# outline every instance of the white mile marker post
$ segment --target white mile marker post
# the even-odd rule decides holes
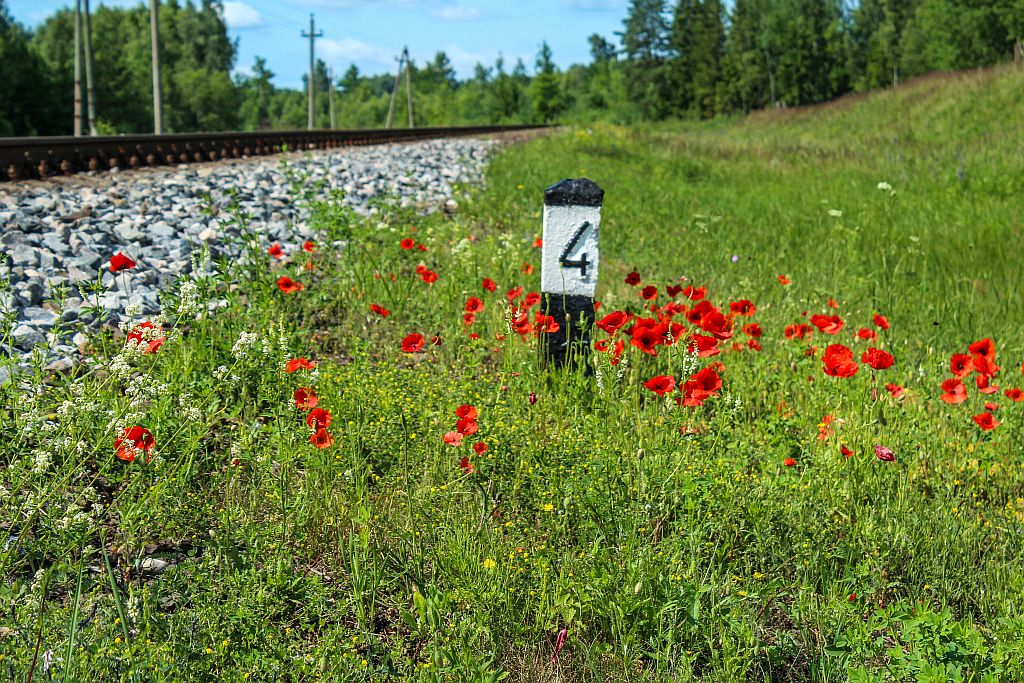
[[[565,365],[573,355],[583,356],[589,349],[589,331],[595,320],[594,302],[599,260],[598,241],[604,190],[590,179],[564,179],[547,188],[544,197],[541,280],[545,313],[553,317],[559,328],[558,332],[547,334],[545,348],[547,357],[557,366]]]

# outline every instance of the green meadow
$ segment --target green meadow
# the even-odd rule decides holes
[[[14,681],[1007,681],[1024,679],[1024,404],[1012,390],[1024,386],[1024,300],[1020,291],[1024,176],[1021,73],[1010,69],[939,76],[815,108],[763,112],[742,120],[632,127],[569,128],[502,149],[492,160],[483,186],[459,188],[457,211],[426,216],[382,201],[377,215],[362,219],[297,178],[294,200],[310,204],[318,248],[273,259],[257,234],[247,263],[217,263],[164,298],[166,316],[135,345],[113,329],[90,340],[88,363],[62,376],[35,370],[0,393],[0,672]],[[599,347],[570,369],[553,368],[538,350],[545,333],[523,298],[539,288],[543,188],[567,176],[590,178],[605,188],[597,319],[618,310],[636,317],[613,335],[593,328]],[[687,316],[698,300],[668,293],[669,286],[700,288],[729,322],[712,355],[693,353],[687,339],[705,323]],[[631,341],[639,317],[679,323],[650,354]],[[684,405],[684,384],[706,367],[722,379],[702,405]],[[857,370],[828,374],[828,347],[848,347]],[[871,347],[893,355],[893,366],[875,370],[861,357]],[[677,388],[660,396],[644,384],[668,376]],[[829,335],[812,317],[838,316]],[[282,275],[302,284],[301,291],[281,291]],[[966,369],[951,368],[953,354],[965,354]],[[236,206],[220,208],[244,225]]]

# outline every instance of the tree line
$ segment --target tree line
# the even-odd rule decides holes
[[[903,79],[933,71],[989,66],[1012,59],[1024,29],[1024,0],[861,0],[849,6],[842,0],[734,0],[729,7],[721,0],[631,0],[621,31],[612,36],[589,36],[590,62],[559,69],[546,42],[541,44],[533,64],[499,58],[491,65],[477,64],[471,76],[459,79],[446,53],[438,52],[432,60],[410,65],[416,125],[612,120],[619,122],[673,118],[704,118],[759,109],[822,102],[847,93],[897,85]],[[220,0],[163,1],[159,9],[161,76],[166,131],[297,128],[306,126],[306,77],[302,88],[278,88],[266,59],[257,57],[249,69],[233,76],[238,45],[229,38]],[[73,121],[74,11],[60,9],[31,32],[13,20],[0,0],[0,136],[70,134]],[[97,124],[100,133],[148,132],[153,129],[148,8],[131,8],[100,6],[91,13]],[[395,75],[364,75],[353,65],[338,76],[318,59],[313,72],[317,127],[329,127],[332,99],[337,127],[380,127],[385,122]]]

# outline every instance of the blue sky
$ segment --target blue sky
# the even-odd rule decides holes
[[[237,70],[247,71],[256,55],[265,57],[279,87],[299,87],[308,66],[308,42],[299,36],[301,30],[308,30],[310,12],[315,13],[317,28],[325,33],[316,43],[317,56],[324,59],[339,75],[353,62],[365,75],[394,71],[402,45],[408,45],[413,61],[422,64],[444,49],[460,76],[469,76],[477,60],[490,67],[501,52],[509,70],[519,57],[532,72],[536,51],[544,39],[553,49],[555,61],[562,67],[589,60],[588,36],[594,32],[614,40],[613,32],[621,30],[629,0],[228,0],[223,3],[231,37],[238,39]],[[70,0],[8,0],[9,10],[17,21],[32,28],[59,8],[73,6]],[[139,0],[91,0],[91,5],[132,6],[142,4]]]

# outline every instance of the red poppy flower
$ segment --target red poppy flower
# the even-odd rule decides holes
[[[722,388],[722,379],[712,365],[701,370],[684,383],[682,389],[684,396],[683,405],[689,407],[701,406],[707,398],[711,397]]]
[[[518,286],[510,289],[506,292],[506,296],[507,300],[511,302],[517,300],[522,294],[524,288],[522,286]]]
[[[496,282],[489,278],[484,278],[482,282],[482,288],[487,291],[492,293],[496,291],[497,287]]]
[[[310,361],[303,357],[299,357],[291,359],[286,363],[285,370],[286,373],[293,373],[299,369],[314,370],[316,366],[315,362]]]
[[[944,393],[940,398],[945,402],[952,405],[960,403],[967,399],[966,387],[960,379],[954,378],[943,381],[941,387]]]
[[[962,378],[968,376],[974,369],[973,358],[967,354],[952,354],[950,365],[952,373],[957,377]]]
[[[134,461],[137,455],[145,454],[148,463],[150,454],[155,445],[155,440],[149,430],[140,426],[133,426],[124,430],[121,436],[116,439],[114,443],[117,457],[128,462]]]
[[[892,383],[885,384],[885,389],[895,398],[901,398],[904,394],[905,389],[900,385]]]
[[[718,341],[715,337],[697,334],[692,334],[689,339],[688,349],[697,353],[698,357],[704,358],[713,357],[719,354],[721,350],[718,346]]]
[[[748,300],[745,299],[736,301],[730,303],[730,312],[742,316],[753,316],[756,311],[756,308],[754,304]]]
[[[989,411],[994,411],[998,410],[999,407],[997,403],[991,402],[986,402],[984,405],[985,409]]]
[[[622,311],[614,311],[606,315],[600,320],[596,322],[596,326],[610,335],[614,335],[619,329],[632,319],[632,315],[626,313]]]
[[[419,333],[412,333],[403,338],[401,346],[403,351],[407,353],[415,353],[420,351],[426,342],[423,335]]]
[[[853,360],[853,352],[848,348],[839,344],[834,344],[827,347],[823,356],[823,361],[825,374],[836,377],[842,377],[847,378],[853,376],[858,372],[859,368],[858,364]]]
[[[427,269],[421,275],[422,280],[426,283],[430,284],[437,281],[438,277],[437,273],[431,270]]]
[[[312,253],[316,251],[316,244],[312,241],[305,241],[302,245],[303,250],[308,253]]]
[[[466,301],[464,309],[465,313],[473,314],[482,312],[484,309],[484,303],[479,297],[469,297]]]
[[[645,387],[659,396],[663,396],[667,393],[673,391],[675,387],[675,379],[671,376],[664,375],[654,377],[643,383]]]
[[[479,455],[483,455],[488,449],[488,445],[484,442],[481,441],[474,444],[472,449]]]
[[[625,344],[624,340],[620,339],[616,341],[616,342],[613,348],[610,364],[614,366],[619,364],[621,360],[621,356],[623,353],[625,348]]]
[[[543,333],[554,334],[560,330],[560,325],[553,316],[543,314],[538,311],[535,320],[534,327],[537,334]]]
[[[431,345],[438,346],[442,344],[443,342],[442,338],[437,335],[435,335],[431,337],[430,342]]]
[[[994,360],[995,354],[995,349],[994,344],[991,338],[986,338],[973,343],[968,346],[968,351],[971,355],[978,356],[982,356],[990,360]]]
[[[1024,392],[1019,388],[1011,388],[1004,391],[1004,394],[1014,402],[1019,402],[1024,400]]]
[[[534,291],[535,292],[530,292],[524,297],[523,304],[526,308],[530,308],[540,302],[541,296],[539,293]]]
[[[714,309],[700,318],[699,326],[705,331],[709,333],[718,339],[723,340],[730,339],[733,335],[732,328],[734,323],[718,310]]]
[[[464,418],[457,421],[456,427],[456,431],[464,435],[471,435],[477,433],[479,429],[478,423],[474,419]]]
[[[307,261],[304,265],[305,270],[310,272],[315,270],[316,268],[315,264],[311,261]]]
[[[276,282],[278,289],[282,292],[287,294],[296,292],[304,289],[304,285],[298,282],[294,281],[288,276],[281,276]]]
[[[644,352],[650,355],[657,355],[656,347],[663,343],[663,336],[651,328],[647,327],[635,327],[631,337],[630,343]]]
[[[648,285],[643,288],[640,293],[641,297],[645,300],[652,300],[656,298],[658,294],[658,288],[653,285]]]
[[[309,413],[306,421],[308,426],[315,430],[325,428],[331,424],[332,417],[330,412],[322,408],[314,408]]]
[[[873,321],[876,326],[883,330],[887,330],[890,328],[890,324],[886,317],[880,314],[873,314]]]
[[[674,299],[679,293],[681,293],[683,288],[682,285],[666,285],[666,294]]]
[[[890,449],[884,446],[875,444],[874,449],[877,458],[882,461],[888,462],[892,462],[896,460],[894,452]]]
[[[838,303],[834,298],[830,298],[828,301],[827,306],[830,308],[836,309],[840,308]]]
[[[401,249],[406,250],[410,250],[414,248],[416,244],[414,238],[405,238],[400,241],[399,245]]]
[[[333,445],[334,439],[325,428],[319,428],[309,438],[310,442],[319,449],[323,449]]]
[[[987,411],[980,414],[971,416],[973,419],[983,431],[991,430],[999,426],[1001,423],[997,421],[991,413]]]
[[[778,282],[782,285],[787,285],[791,284],[791,280],[788,276],[779,274],[777,277]]]
[[[856,336],[862,340],[873,341],[878,338],[877,332],[869,328],[862,328],[857,331]]]
[[[459,466],[461,470],[464,474],[469,475],[473,473],[474,469],[473,465],[472,465],[468,456],[463,456],[460,461]]]
[[[455,431],[449,431],[443,435],[444,442],[452,446],[456,447],[460,446],[464,437],[462,433]]]
[[[749,339],[747,345],[751,349],[758,352],[762,350],[761,344],[755,339]]]
[[[853,455],[853,451],[846,446],[845,444],[841,444],[840,449],[841,454],[848,458],[849,458]]]
[[[426,252],[428,249],[425,245],[421,243],[417,243],[416,248],[420,251]]]
[[[528,263],[524,263],[521,267],[521,272],[527,275],[533,274],[534,270],[534,266]]]
[[[415,272],[421,276],[428,271],[427,265],[420,263],[415,268]]]
[[[625,283],[632,286],[635,286],[639,284],[641,279],[639,273],[634,270],[627,275],[625,279]]]
[[[822,332],[827,334],[834,335],[843,329],[844,323],[839,316],[814,315],[810,317],[810,322]]]
[[[988,395],[998,392],[998,387],[990,384],[991,378],[987,375],[979,375],[975,378],[976,382],[976,385],[980,393]]]
[[[751,337],[758,338],[762,337],[762,330],[759,324],[755,323],[751,323],[743,326],[742,329],[743,333]]]
[[[787,457],[783,462],[783,464],[787,467],[791,467],[796,466],[797,462],[794,458],[790,457]]]
[[[990,377],[996,374],[1000,370],[999,366],[996,366],[992,358],[987,357],[985,356],[977,355],[972,358],[972,364],[975,371],[984,376]]]
[[[109,270],[114,273],[133,268],[137,265],[136,262],[121,252],[117,252],[110,260]]]
[[[275,259],[279,259],[283,257],[285,253],[283,249],[280,244],[275,242],[268,249],[267,253]]]
[[[541,237],[537,237],[533,242],[532,246],[534,247],[532,248],[542,248],[543,244],[543,241]]]
[[[295,390],[294,395],[295,404],[298,409],[305,411],[311,410],[317,406],[318,400],[317,394],[311,389],[303,387]]]
[[[154,353],[161,347],[165,340],[165,336],[156,336],[162,332],[162,328],[149,321],[145,321],[135,326],[126,338],[126,344],[132,342],[140,346],[144,345],[143,354],[149,354]]]
[[[690,301],[699,301],[704,299],[707,294],[707,287],[698,287],[688,286],[683,289],[681,293],[684,298]]]
[[[867,351],[862,354],[862,362],[877,370],[881,370],[889,368],[894,364],[894,357],[887,352],[870,346]]]
[[[471,313],[467,313],[463,315],[463,321],[465,325],[472,325],[475,321],[475,315]]]
[[[467,404],[463,404],[456,409],[455,414],[458,418],[463,419],[476,420],[478,416],[478,412],[474,405]]]
[[[799,324],[793,324],[786,326],[784,333],[786,338],[789,340],[801,340],[807,338],[812,332],[811,326],[801,323]]]
[[[377,314],[383,317],[388,317],[391,313],[391,311],[375,303],[370,303],[369,307],[372,312]]]

